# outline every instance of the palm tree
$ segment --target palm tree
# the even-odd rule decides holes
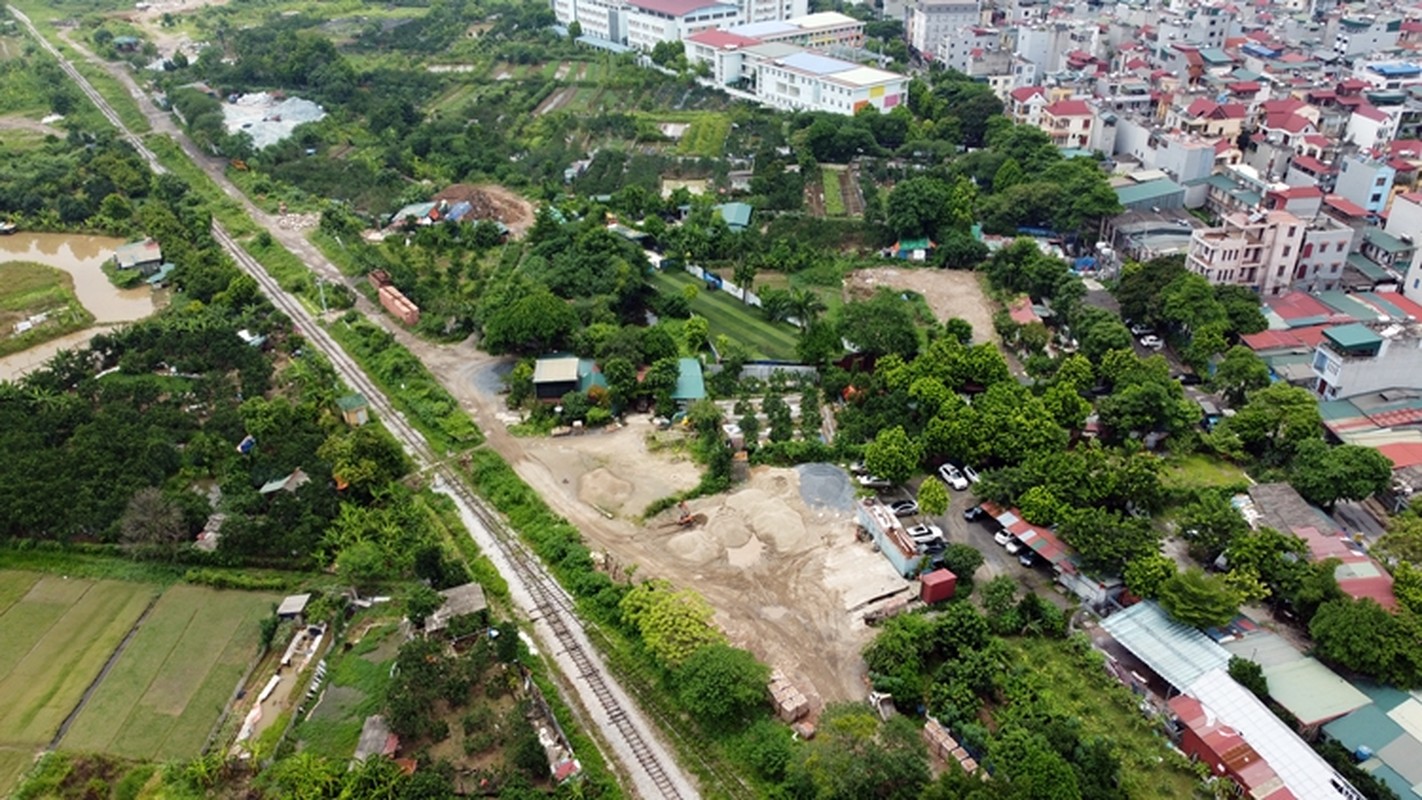
[[[810,290],[801,288],[792,290],[790,297],[790,306],[792,315],[798,319],[802,328],[807,328],[828,308],[817,293]]]
[[[733,268],[733,281],[743,292],[742,301],[748,304],[748,296],[751,292],[758,271],[756,266],[753,262],[743,259]]]

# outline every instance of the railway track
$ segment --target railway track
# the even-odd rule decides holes
[[[219,222],[212,221],[212,234],[243,272],[251,276],[273,304],[290,318],[295,329],[327,357],[344,382],[364,395],[390,431],[418,463],[435,474],[463,514],[474,538],[510,584],[510,594],[535,624],[547,633],[548,643],[560,648],[553,656],[560,661],[593,720],[597,722],[640,797],[691,800],[700,796],[694,784],[655,737],[649,724],[604,666],[576,615],[571,597],[489,506],[469,489],[462,476],[440,459],[420,433],[403,416],[384,393],[296,299],[285,291]],[[57,62],[91,102],[148,163],[156,174],[169,172],[142,140],[130,131],[109,104],[65,57],[40,34],[28,17],[11,6],[10,11]]]

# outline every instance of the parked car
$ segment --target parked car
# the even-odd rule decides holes
[[[1029,552],[1025,552],[1018,555],[1018,561],[1022,566],[1030,568],[1034,566],[1035,562],[1033,557]]]
[[[916,502],[912,500],[903,500],[891,504],[890,507],[896,516],[901,517],[911,516],[919,513],[919,508]]]
[[[1011,534],[1004,530],[1001,530],[994,534],[994,540],[998,545],[1006,546],[1014,540]]]
[[[1161,350],[1164,346],[1164,342],[1159,336],[1152,334],[1142,336],[1139,340],[1139,344],[1143,347],[1154,350]]]
[[[962,513],[965,520],[972,522],[983,519],[987,516],[987,512],[979,505],[968,508]]]
[[[962,469],[962,473],[971,483],[975,484],[980,482],[981,478],[977,472],[971,466],[965,465]]]
[[[1009,554],[1016,555],[1023,551],[1023,545],[1014,539],[1009,541],[1004,547]]]
[[[939,467],[938,473],[943,481],[951,486],[954,490],[966,490],[970,484],[968,480],[957,467],[952,464],[944,464]]]
[[[1204,381],[1198,374],[1191,372],[1176,374],[1175,379],[1183,385],[1199,385]]]
[[[1154,333],[1154,331],[1151,326],[1139,323],[1130,322],[1128,326],[1133,336],[1142,336]]]
[[[908,535],[916,541],[924,541],[934,539],[942,539],[943,535],[942,529],[935,525],[931,524],[920,524],[907,529]]]
[[[888,488],[892,486],[892,483],[886,479],[877,476],[865,474],[857,477],[858,483],[862,486],[870,488]]]
[[[946,550],[946,541],[940,537],[936,539],[928,539],[916,542],[918,548],[921,552],[933,554],[940,553]]]
[[[849,464],[849,470],[852,474],[859,475],[866,474],[867,470],[863,462],[861,461],[857,461]]]

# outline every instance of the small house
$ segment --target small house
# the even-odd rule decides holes
[[[893,257],[901,260],[926,261],[932,254],[937,245],[932,240],[926,237],[903,239],[895,243],[893,250]]]
[[[435,633],[445,630],[453,619],[483,612],[488,608],[484,592],[478,583],[471,582],[466,584],[441,591],[440,594],[444,599],[443,605],[426,619],[424,628],[427,633]]]
[[[260,348],[267,340],[266,336],[253,333],[249,330],[244,328],[237,331],[238,338],[242,340],[244,344],[254,348]]]
[[[895,514],[875,497],[862,499],[857,509],[857,522],[901,576],[910,578],[918,574],[924,561],[924,557]]]
[[[744,202],[729,202],[714,207],[733,232],[740,232],[746,230],[750,225],[754,207]]]
[[[578,387],[579,359],[575,356],[551,356],[540,358],[536,361],[533,378],[535,397],[542,402],[557,402],[567,393],[576,391]]]
[[[348,426],[357,427],[364,425],[369,421],[367,400],[362,394],[354,393],[338,398],[337,403],[344,421]]]
[[[121,35],[113,38],[112,43],[116,51],[121,52],[135,52],[140,48],[143,42],[140,38],[129,35]]]
[[[372,715],[365,719],[352,759],[352,764],[365,761],[372,756],[392,757],[399,749],[399,737],[392,732],[386,719],[380,715]]]
[[[671,396],[682,408],[707,397],[701,362],[695,358],[683,357],[678,362],[679,372],[676,384]]]
[[[166,287],[169,283],[172,274],[175,269],[175,265],[170,262],[164,262],[150,275],[145,279],[145,283],[154,289]]]
[[[113,259],[115,267],[121,270],[138,269],[144,276],[155,274],[163,263],[161,248],[158,242],[152,239],[126,243],[117,247]]]

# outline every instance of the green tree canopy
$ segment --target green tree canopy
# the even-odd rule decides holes
[[[722,643],[715,643],[698,648],[677,670],[675,677],[678,694],[686,711],[712,728],[724,728],[744,721],[753,710],[764,703],[769,669],[748,652]]]
[[[1392,478],[1393,463],[1375,448],[1348,444],[1331,446],[1318,439],[1310,439],[1299,443],[1289,469],[1289,481],[1305,498],[1330,510],[1341,500],[1362,500],[1388,488]]]
[[[1195,627],[1208,627],[1222,625],[1230,621],[1237,613],[1241,598],[1221,578],[1208,575],[1198,568],[1191,568],[1170,578],[1159,587],[1159,599],[1162,606],[1179,621]]]
[[[920,446],[910,439],[902,426],[882,430],[865,448],[865,466],[872,473],[897,485],[906,482],[917,469],[922,455]]]

